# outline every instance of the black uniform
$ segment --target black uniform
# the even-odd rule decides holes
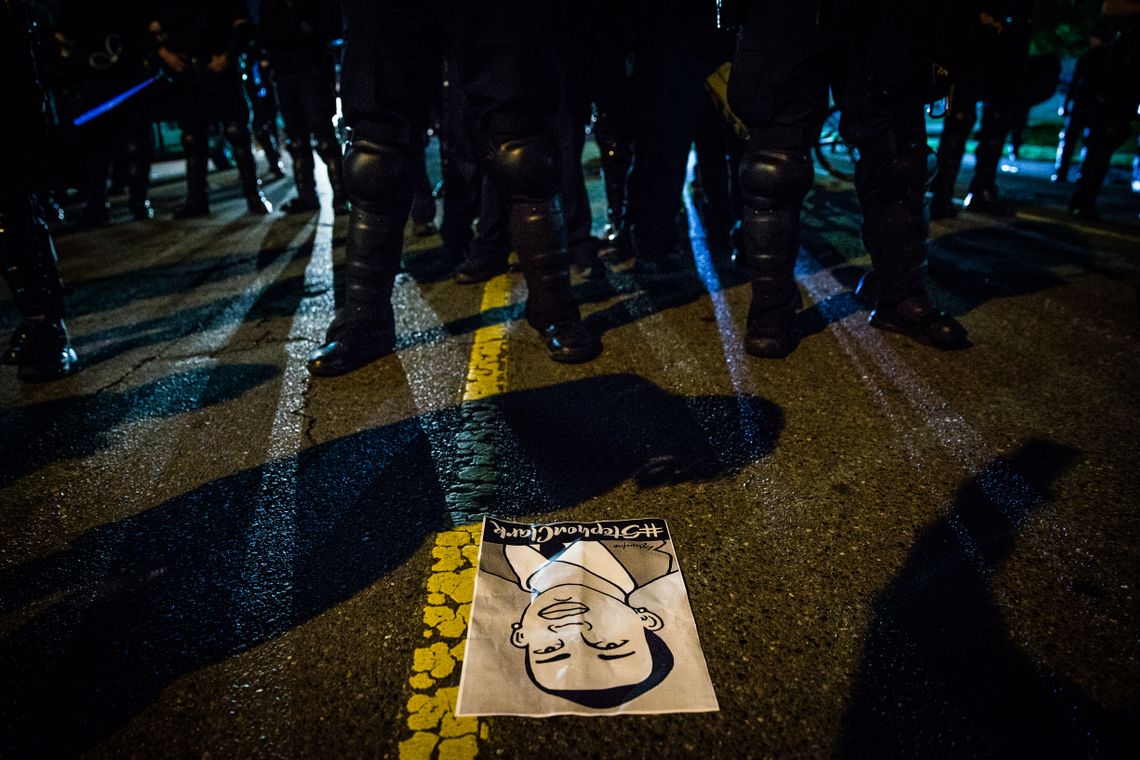
[[[44,116],[44,94],[39,85],[28,34],[28,20],[25,7],[16,0],[4,0],[0,5],[0,71],[4,72],[10,115],[0,122],[0,163],[5,169],[0,175],[0,270],[11,291],[23,321],[12,337],[3,362],[17,365],[18,378],[25,381],[52,380],[74,372],[79,366],[64,323],[64,289],[58,273],[55,249],[40,207],[34,193],[35,182],[44,152],[51,149],[45,138],[47,125]]]
[[[933,166],[926,139],[923,105],[930,87],[932,45],[923,32],[935,26],[927,5],[881,0],[864,2],[829,0],[813,3],[752,2],[740,38],[729,86],[729,104],[750,130],[749,148],[739,171],[744,203],[739,264],[752,275],[753,295],[748,321],[746,350],[755,355],[776,358],[794,349],[793,316],[802,301],[792,275],[799,244],[799,219],[802,202],[813,182],[813,166],[809,154],[829,110],[829,89],[842,110],[841,133],[859,152],[855,181],[864,215],[863,238],[874,265],[878,303],[872,314],[873,324],[889,325],[944,346],[963,344],[965,335],[960,326],[936,312],[925,295],[925,244],[924,191]]]
[[[208,214],[207,170],[209,125],[213,121],[221,122],[238,168],[242,189],[250,212],[264,214],[270,210],[261,192],[251,147],[248,106],[243,92],[238,60],[249,44],[253,28],[242,0],[166,0],[157,7],[153,20],[159,45],[183,59],[187,71],[171,73],[187,167],[187,203],[175,214],[183,218]],[[219,56],[226,56],[225,69],[212,73],[207,67]]]
[[[346,295],[322,346],[309,361],[310,372],[322,375],[348,372],[390,351],[394,341],[394,317],[390,301],[416,174],[412,159],[427,87],[438,78],[443,43],[455,63],[476,121],[480,153],[495,186],[509,199],[509,228],[528,286],[527,321],[544,336],[554,360],[585,361],[596,355],[601,345],[583,327],[570,291],[564,227],[559,198],[559,147],[545,129],[545,119],[556,109],[558,96],[544,5],[521,0],[443,0],[430,4],[414,0],[349,0],[342,94],[347,124],[353,139],[345,158],[346,186],[353,205],[347,240]]]
[[[300,212],[316,209],[318,205],[315,187],[313,149],[326,165],[337,211],[347,211],[343,179],[341,146],[334,133],[333,122],[336,111],[336,60],[330,44],[343,37],[343,21],[339,4],[315,0],[262,0],[259,39],[272,64],[278,100],[285,127],[286,147],[293,160],[293,168],[298,197],[284,205],[287,212]]]
[[[1029,52],[1030,22],[1033,0],[984,0],[961,5],[973,14],[972,24],[963,43],[965,52],[952,75],[954,88],[950,111],[947,115],[937,154],[938,172],[932,186],[931,216],[938,219],[953,216],[955,211],[951,201],[968,139],[975,123],[978,103],[983,103],[982,120],[975,156],[975,167],[965,200],[965,206],[970,210],[999,215],[1008,211],[997,197],[996,178],[1005,140],[1016,117]]]

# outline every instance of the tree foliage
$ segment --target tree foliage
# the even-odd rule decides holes
[[[1087,48],[1089,35],[1095,21],[1100,12],[1101,3],[1097,0],[1036,0],[1033,18],[1034,28],[1033,53],[1054,53],[1062,56],[1069,55],[1078,55]]]

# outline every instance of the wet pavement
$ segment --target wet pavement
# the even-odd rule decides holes
[[[823,177],[810,197],[797,275],[808,307],[796,321],[804,341],[785,361],[751,360],[740,348],[749,289],[726,262],[713,262],[696,222],[692,271],[647,277],[616,267],[601,282],[574,281],[588,323],[604,337],[606,353],[587,366],[554,365],[520,317],[525,288],[517,272],[480,286],[460,286],[447,277],[436,238],[410,238],[396,293],[400,352],[341,379],[310,379],[303,364],[330,320],[343,257],[344,218],[243,218],[232,172],[214,175],[215,214],[202,222],[170,222],[177,184],[155,192],[162,219],[58,236],[81,374],[48,386],[20,386],[10,371],[0,376],[0,674],[2,756],[577,757],[1135,757],[1140,723],[1138,409],[1140,242],[1136,198],[1115,174],[1101,222],[1073,222],[1062,213],[1064,193],[1031,168],[1001,178],[1018,215],[998,220],[968,215],[934,225],[930,267],[936,298],[970,329],[973,349],[943,354],[871,328],[852,290],[866,267],[853,188]],[[591,719],[452,718],[479,513],[519,518],[585,520],[656,516],[669,520],[721,712],[715,714]],[[1,301],[0,324],[15,324],[11,300]],[[291,193],[282,181],[267,190],[276,203]]]

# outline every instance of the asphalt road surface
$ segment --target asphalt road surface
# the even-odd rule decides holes
[[[339,379],[310,379],[303,365],[331,318],[343,254],[344,218],[243,218],[232,171],[211,177],[217,199],[209,220],[170,222],[178,185],[155,192],[162,219],[58,236],[81,374],[48,386],[20,386],[10,370],[0,376],[0,755],[7,757],[571,757],[1136,757],[1140,746],[1138,405],[1140,244],[1136,199],[1116,175],[1105,196],[1105,221],[1075,223],[1063,214],[1064,193],[1031,168],[1001,177],[1017,216],[998,220],[967,215],[932,227],[931,272],[935,297],[970,329],[972,349],[944,354],[872,328],[852,289],[870,261],[861,247],[854,189],[821,176],[809,200],[797,276],[808,308],[796,320],[803,344],[785,361],[752,360],[740,347],[749,290],[727,262],[713,262],[694,221],[693,270],[650,278],[613,266],[601,282],[574,282],[588,323],[604,337],[605,354],[586,366],[556,366],[520,317],[525,288],[517,272],[474,287],[448,278],[435,237],[409,238],[396,294],[399,353]],[[481,512],[540,521],[661,517],[669,521],[720,709],[719,713],[608,718],[454,718],[452,714]],[[0,325],[16,324],[11,300],[2,301]],[[292,192],[282,181],[267,190],[276,203]]]

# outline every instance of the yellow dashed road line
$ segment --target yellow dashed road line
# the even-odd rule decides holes
[[[407,704],[407,726],[412,735],[398,745],[401,760],[469,760],[477,756],[479,740],[487,738],[487,723],[474,718],[455,718],[454,713],[458,689],[458,679],[473,596],[481,531],[481,524],[461,525],[437,535],[432,551],[435,562],[431,569],[423,612],[425,646],[415,649],[410,684],[413,693]],[[467,402],[488,398],[506,391],[506,337],[509,325],[506,321],[476,330],[469,361],[463,400]],[[481,312],[510,306],[512,278],[505,274],[488,281],[482,295]]]

